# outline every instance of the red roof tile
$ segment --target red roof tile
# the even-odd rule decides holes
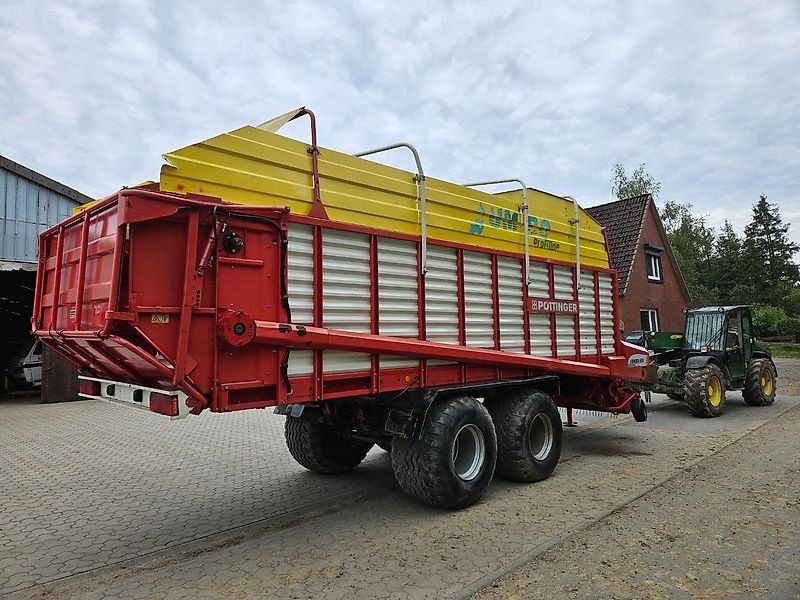
[[[650,193],[635,197],[616,201],[584,209],[604,227],[605,227],[611,255],[611,264],[618,271],[619,291],[620,295],[625,295],[633,262],[637,250],[648,203],[652,200]]]

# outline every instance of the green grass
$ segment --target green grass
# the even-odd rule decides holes
[[[768,345],[775,358],[800,358],[800,344],[790,343],[770,343]]]

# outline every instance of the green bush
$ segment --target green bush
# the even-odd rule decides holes
[[[784,335],[791,335],[795,343],[800,343],[800,318],[795,317],[787,318],[785,326],[785,331]]]
[[[756,337],[776,337],[784,335],[788,335],[787,330],[787,323],[789,319],[785,312],[782,308],[766,305],[755,305],[753,312],[753,326]]]

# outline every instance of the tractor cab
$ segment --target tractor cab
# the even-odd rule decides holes
[[[755,342],[752,332],[752,321],[750,307],[745,305],[732,306],[706,307],[687,311],[683,340],[683,345],[687,358],[693,355],[709,355],[717,357],[725,367],[731,380],[743,379],[746,374],[747,365],[752,357]]]

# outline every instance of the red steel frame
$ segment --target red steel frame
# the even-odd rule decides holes
[[[142,379],[185,391],[195,413],[207,407],[217,411],[269,406],[290,402],[313,402],[421,388],[477,383],[555,373],[585,383],[586,391],[556,398],[562,405],[626,412],[633,392],[623,381],[645,380],[648,369],[628,367],[627,358],[636,351],[622,342],[615,326],[615,355],[603,357],[599,311],[599,273],[611,273],[614,317],[618,316],[616,273],[610,269],[581,266],[594,273],[597,355],[586,361],[580,358],[580,314],[575,315],[575,360],[558,359],[555,314],[550,319],[552,358],[528,355],[531,346],[529,320],[526,307],[523,322],[526,355],[500,351],[498,255],[523,259],[518,253],[490,250],[491,260],[494,349],[466,347],[463,250],[488,252],[482,248],[438,240],[432,243],[457,249],[459,346],[425,341],[425,281],[418,268],[418,339],[393,338],[379,335],[378,252],[381,237],[416,240],[418,266],[420,237],[331,221],[324,217],[288,215],[286,210],[222,204],[217,199],[126,189],[43,233],[39,241],[40,257],[33,321],[34,330],[43,340],[91,374],[137,382]],[[217,256],[212,301],[208,299],[209,251],[222,229],[216,216],[204,248],[200,243],[200,232],[220,207],[244,216],[273,217],[285,236],[289,220],[313,226],[313,327],[288,324],[287,314],[273,308],[274,319],[253,317],[230,302],[225,307],[218,301],[225,288],[219,282],[226,273],[246,273],[242,269],[266,268],[266,259]],[[358,232],[369,235],[371,312],[369,334],[324,329],[322,297],[323,240],[326,227]],[[140,223],[162,220],[185,233],[181,243],[186,256],[181,273],[179,306],[135,306],[135,300],[147,286],[122,298],[127,285],[124,270],[133,268],[128,236],[135,240]],[[369,371],[328,374],[323,373],[323,351],[327,349],[372,353]],[[285,377],[278,376],[277,361],[290,347],[313,350],[313,374],[291,378],[292,396]],[[144,326],[146,314],[174,314],[179,325],[168,340],[157,340]],[[88,289],[108,286],[108,303],[106,313],[86,324],[83,319]],[[74,321],[71,327],[63,320],[62,277],[66,265],[74,277],[76,264]],[[113,249],[109,281],[87,281],[87,264]],[[419,358],[419,367],[387,370],[379,368],[381,353]],[[232,377],[219,371],[221,364],[233,355],[261,362],[237,381],[235,365],[228,367]],[[114,232],[90,241],[90,228],[115,214]],[[580,275],[574,264],[547,259],[550,294],[553,298],[553,264],[572,266],[575,301]],[[229,217],[247,235],[268,235],[268,228]],[[274,278],[266,296],[255,303],[280,304]],[[195,348],[204,330],[211,339],[205,358]],[[79,242],[65,254],[64,243],[79,226]],[[195,378],[195,373],[212,373],[213,384],[205,384]],[[427,367],[428,359],[448,360],[459,364]],[[232,326],[242,323],[250,329],[246,336],[233,332]],[[522,301],[527,308],[527,273],[523,273]],[[45,329],[41,318],[48,309],[51,317]],[[278,270],[286,271],[284,250]],[[271,373],[267,380],[251,373]]]

